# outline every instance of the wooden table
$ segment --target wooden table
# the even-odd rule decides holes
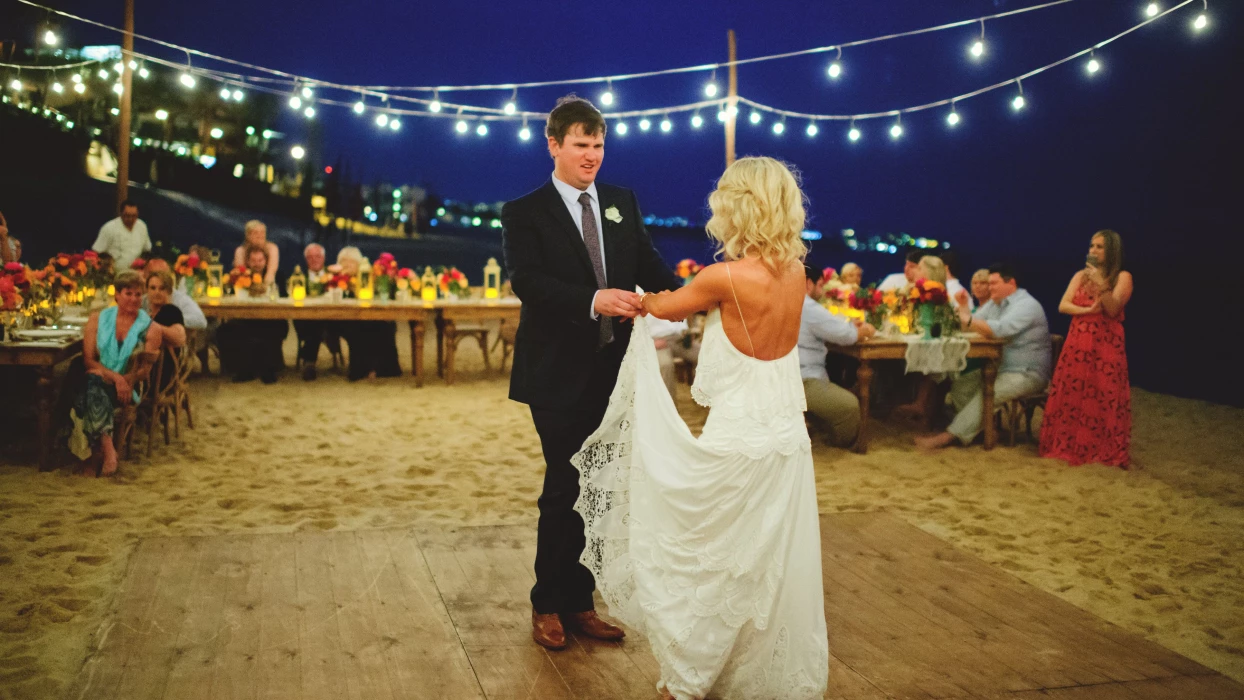
[[[245,301],[225,298],[199,300],[205,317],[223,320],[240,319],[280,320],[359,321],[408,321],[410,325],[412,372],[417,388],[423,385],[424,331],[426,322],[436,314],[436,303],[375,303],[350,299],[334,302],[318,299],[295,302],[289,299]]]
[[[438,367],[442,368],[446,384],[453,384],[455,376],[454,365],[458,331],[457,324],[463,322],[479,323],[493,321],[498,321],[502,324],[511,323],[518,325],[521,313],[521,302],[515,298],[496,300],[438,301],[435,306],[439,316],[438,325],[440,336],[438,347]],[[489,350],[485,346],[484,353]]]
[[[869,441],[870,403],[870,392],[874,371],[871,363],[879,360],[904,361],[907,348],[907,341],[896,338],[875,338],[850,346],[827,345],[830,352],[857,359],[860,363],[857,375],[861,416],[858,436],[854,450],[859,453],[866,453]],[[967,337],[971,344],[967,357],[984,359],[982,421],[985,449],[990,450],[996,445],[997,437],[993,413],[995,381],[1003,347],[1007,341],[999,339],[989,339],[978,337]]]
[[[56,366],[82,353],[83,341],[79,338],[58,342],[0,342],[0,365],[33,367],[37,374],[36,396],[37,412],[38,465],[41,471],[51,470],[55,465],[51,464],[53,435],[53,412],[55,407],[54,372]]]

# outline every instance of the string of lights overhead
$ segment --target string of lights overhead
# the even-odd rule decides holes
[[[519,109],[519,89],[578,83],[604,83],[606,90],[597,97],[615,134],[625,136],[630,130],[629,119],[640,132],[650,132],[654,126],[663,133],[674,131],[673,115],[691,113],[689,124],[694,130],[705,126],[704,111],[721,122],[738,116],[739,104],[748,109],[747,122],[756,126],[770,118],[772,132],[779,137],[787,131],[787,119],[807,121],[803,132],[813,138],[821,132],[820,122],[848,122],[847,139],[855,143],[864,135],[857,123],[877,119],[894,119],[888,133],[895,140],[903,135],[902,115],[948,107],[945,124],[956,128],[962,120],[956,104],[997,90],[1012,89],[1011,108],[1017,112],[1028,106],[1022,81],[1081,58],[1087,75],[1098,75],[1103,63],[1096,53],[1111,43],[1190,5],[1202,6],[1190,25],[1196,33],[1208,27],[1208,0],[1184,0],[1164,10],[1158,2],[1145,3],[1138,23],[1087,48],[1015,76],[969,92],[921,104],[865,113],[820,114],[784,109],[738,95],[733,102],[720,94],[715,70],[733,65],[725,62],[638,73],[525,83],[443,86],[370,86],[337,84],[238,61],[136,34],[136,38],[185,53],[185,63],[136,52],[127,67],[143,78],[149,78],[148,63],[179,72],[178,81],[187,90],[196,89],[200,78],[219,84],[219,95],[223,101],[242,102],[248,90],[278,95],[306,119],[315,119],[318,106],[344,107],[361,116],[370,113],[377,127],[392,132],[400,131],[404,117],[453,119],[455,133],[488,136],[490,122],[522,122],[517,136],[524,141],[533,137],[528,121],[544,120],[548,113]],[[613,82],[665,75],[708,71],[711,75],[702,92],[706,99],[652,108],[617,111]],[[829,80],[837,80],[843,73],[842,49],[979,23],[980,34],[965,50],[969,60],[980,60],[987,52],[985,22],[1065,4],[1075,0],[1057,0],[1039,5],[931,27],[798,51],[734,61],[738,65],[833,51],[835,55],[825,69]],[[441,91],[509,90],[509,98],[500,108],[440,100]],[[56,71],[69,71],[102,62],[88,61],[63,66],[27,66],[0,62],[0,66],[19,70],[8,87],[17,92],[27,89],[21,78],[21,70],[52,71],[53,81],[48,88],[59,94],[65,89],[56,77]],[[192,63],[192,56],[261,72],[265,75],[231,72]],[[31,0],[15,0],[64,17],[114,31],[123,30],[37,4]],[[86,91],[82,71],[72,73],[72,89],[80,95]],[[42,39],[53,47],[60,40],[50,28]],[[97,74],[102,81],[112,78],[106,66],[101,66]],[[118,62],[111,67],[119,78],[128,65]],[[430,98],[399,94],[403,91],[432,93]],[[119,80],[110,88],[120,96],[124,89]]]

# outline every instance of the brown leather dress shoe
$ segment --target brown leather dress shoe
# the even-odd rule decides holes
[[[562,623],[573,630],[579,631],[586,635],[600,640],[613,641],[620,640],[625,637],[624,631],[620,628],[607,622],[598,616],[594,610],[562,615]]]
[[[532,615],[532,636],[534,641],[547,649],[554,650],[564,649],[566,645],[566,638],[562,623],[557,614],[539,614],[533,610]]]

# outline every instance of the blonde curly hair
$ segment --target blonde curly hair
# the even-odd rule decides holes
[[[943,285],[947,284],[947,273],[945,263],[940,257],[929,255],[922,257],[919,264],[921,273],[926,280],[935,281]]]
[[[750,255],[758,257],[769,268],[776,271],[805,258],[807,251],[801,236],[806,219],[805,196],[801,190],[795,172],[781,161],[767,157],[747,157],[738,160],[726,169],[708,200],[712,215],[706,227],[711,237],[719,243],[718,256],[730,260],[739,260]]]

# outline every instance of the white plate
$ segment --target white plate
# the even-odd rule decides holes
[[[18,339],[60,339],[77,337],[81,335],[81,331],[66,329],[49,330],[45,329],[30,329],[26,330],[17,330],[13,331],[13,336]]]

